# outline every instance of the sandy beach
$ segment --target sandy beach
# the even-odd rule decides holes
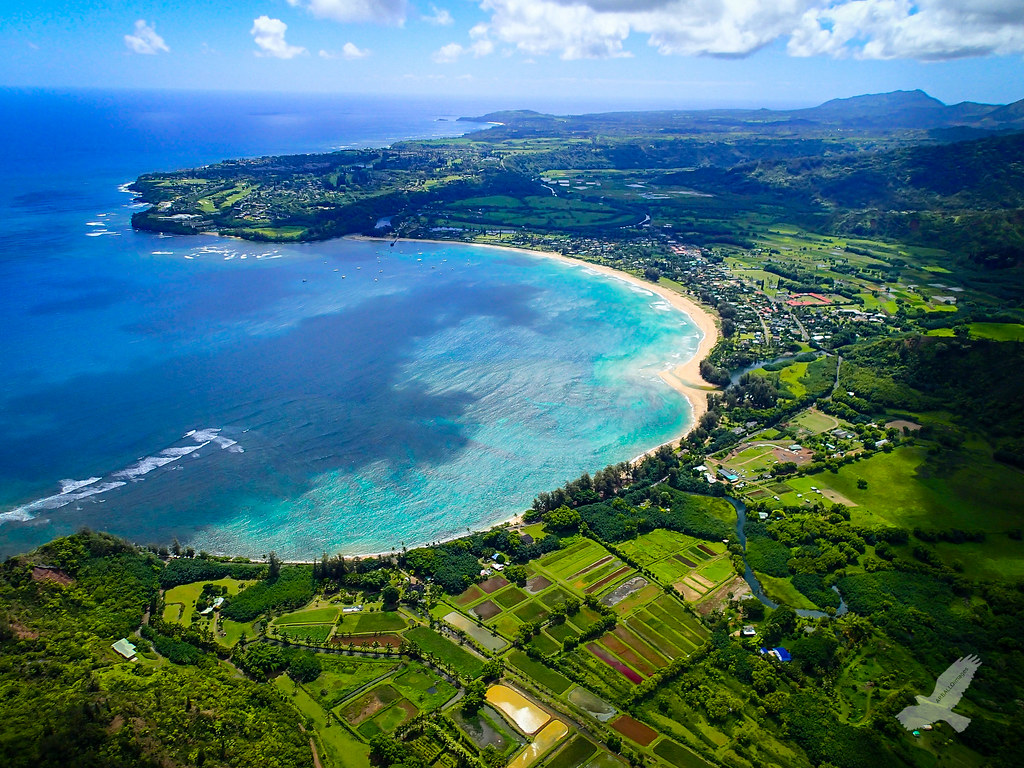
[[[468,245],[514,251],[528,256],[558,260],[568,265],[591,270],[628,283],[658,295],[674,307],[687,315],[702,333],[697,350],[691,359],[669,370],[661,372],[661,378],[671,387],[685,396],[691,405],[693,420],[686,432],[663,444],[675,444],[697,424],[708,408],[707,393],[716,390],[716,386],[704,380],[700,373],[700,363],[708,354],[719,338],[717,318],[707,309],[691,298],[663,285],[659,285],[615,268],[565,256],[554,252],[490,244],[464,243],[457,241],[407,238],[405,242],[425,242],[449,245]],[[351,239],[391,242],[391,238],[376,238],[357,236]],[[659,445],[634,458],[633,464],[658,449]]]

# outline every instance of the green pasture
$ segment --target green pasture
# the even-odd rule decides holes
[[[421,664],[413,662],[408,665],[405,670],[391,680],[391,685],[397,689],[420,710],[427,711],[433,710],[441,706],[455,695],[456,689],[432,670]]]
[[[302,642],[303,641],[308,641],[320,644],[325,643],[330,635],[334,627],[332,624],[312,624],[308,625],[288,625],[277,627],[277,631],[283,637],[289,640]]]
[[[164,596],[165,609],[164,620],[188,626],[192,625],[192,613],[206,583],[227,587],[227,596],[236,595],[246,584],[253,583],[249,581],[243,581],[230,578],[223,578],[218,580],[200,581],[174,587],[165,591]],[[182,607],[179,619],[171,606],[176,603]]]
[[[759,572],[754,573],[768,597],[778,604],[798,609],[805,609],[816,610],[819,608],[815,604],[793,586],[790,579],[775,577]]]
[[[1024,324],[1014,323],[987,323],[977,322],[969,324],[970,334],[973,338],[986,339],[1002,342],[1024,342]],[[954,335],[952,327],[929,330],[928,335],[950,337]]]
[[[927,449],[921,446],[900,446],[890,453],[879,452],[868,458],[841,467],[837,474],[823,472],[787,481],[789,485],[806,495],[812,486],[834,490],[857,506],[851,508],[852,522],[862,525],[890,525],[902,527],[982,529],[988,531],[1003,531],[1021,526],[1024,516],[1019,500],[1024,497],[1024,472],[991,461],[979,451],[966,448],[957,453],[952,467],[936,468],[926,463]],[[858,480],[866,480],[867,488],[858,488]]]

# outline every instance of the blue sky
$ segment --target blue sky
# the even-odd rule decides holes
[[[683,106],[800,106],[860,93],[920,88],[947,102],[970,100],[1004,103],[1024,98],[1024,16],[1020,0],[438,0],[243,0],[199,1],[79,0],[0,0],[0,86],[210,89],[481,96],[519,106],[606,102],[611,107],[635,104]]]

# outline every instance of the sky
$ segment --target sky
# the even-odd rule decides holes
[[[605,102],[610,107],[808,107],[834,97],[919,88],[950,104],[965,100],[1004,104],[1024,98],[1024,0],[436,0],[0,0],[0,86],[52,88],[76,87],[311,92],[476,97],[506,103],[509,109]]]

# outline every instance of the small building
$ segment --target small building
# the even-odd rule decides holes
[[[520,539],[521,543],[525,545],[530,545],[534,543],[534,538],[532,535],[523,533],[525,534],[521,534]]]
[[[739,479],[737,475],[731,471],[723,467],[717,470],[717,474],[728,482],[733,483]]]
[[[763,655],[772,656],[782,662],[788,662],[792,660],[792,656],[788,650],[782,647],[774,648],[770,650],[762,646],[758,651]]]
[[[130,642],[127,638],[122,638],[110,646],[120,655],[127,660],[135,660],[136,656],[136,646]]]
[[[743,625],[741,632],[741,636],[746,637],[754,637],[756,634],[756,630],[754,626],[750,625]]]
[[[769,513],[765,511],[758,512],[758,516],[760,520],[767,520],[769,516]]]

